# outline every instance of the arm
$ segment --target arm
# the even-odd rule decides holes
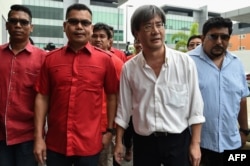
[[[116,114],[117,104],[117,95],[115,94],[111,94],[107,95],[107,108],[108,112],[107,110],[108,122],[108,126],[106,127],[110,128],[113,128],[114,126],[114,119]]]
[[[46,156],[46,145],[44,139],[44,132],[45,120],[48,108],[48,96],[43,95],[39,93],[38,93],[35,100],[35,104],[34,121],[35,128],[34,135],[34,152],[36,160],[40,163],[45,164]]]
[[[190,161],[192,166],[199,166],[201,158],[200,144],[201,140],[201,129],[202,125],[205,121],[205,116],[204,118],[203,113],[204,105],[201,93],[199,87],[199,83],[197,70],[194,61],[191,61],[190,75],[189,78],[190,84],[190,89],[191,93],[190,94],[191,106],[191,110],[189,122],[191,125],[192,132],[190,145],[189,148],[189,155]]]
[[[119,165],[123,159],[124,152],[123,145],[123,140],[122,142],[124,133],[124,128],[123,128],[117,124],[117,129],[116,138],[116,142],[114,152],[114,156],[117,163],[118,161]]]
[[[107,128],[109,128],[113,129],[114,127],[114,120],[116,112],[117,106],[117,95],[115,94],[110,94],[108,95],[107,96],[107,114],[108,124]],[[103,140],[102,140],[104,147],[104,148],[108,147],[108,146],[110,143],[112,139],[112,133],[110,132],[106,132],[103,136]]]
[[[247,130],[248,128],[247,109],[247,98],[245,97],[241,99],[240,105],[240,109],[238,117],[238,121],[240,128]],[[242,145],[245,145],[247,138],[247,137],[244,133],[240,132],[242,143]]]
[[[192,165],[193,166],[199,166],[201,158],[200,143],[201,128],[202,124],[194,124],[190,127],[192,128],[192,133],[190,145],[189,150],[189,155],[190,161]]]

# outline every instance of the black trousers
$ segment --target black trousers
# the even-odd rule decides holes
[[[156,135],[152,134],[149,136],[142,136],[135,133],[133,138],[134,142],[133,147],[134,152],[133,155],[133,166],[161,166],[162,163],[165,166],[190,166],[189,155],[190,133],[188,128],[181,133],[179,134],[170,134],[160,133]]]
[[[224,152],[221,152],[221,153],[209,150],[210,149],[201,148],[202,157],[201,158],[201,165],[204,166],[222,166],[224,165],[223,161],[224,163],[224,157],[223,159]],[[238,148],[236,149],[231,149],[234,150],[239,150],[242,148]]]
[[[202,158],[201,157],[201,162],[202,166],[223,166],[223,153],[220,153],[212,151],[207,149],[201,148]]]

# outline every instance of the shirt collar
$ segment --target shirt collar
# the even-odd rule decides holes
[[[93,52],[94,47],[88,42],[85,46],[78,51],[79,52],[83,52],[89,54],[90,56]],[[65,52],[69,51],[73,52],[73,51],[70,47],[68,43],[64,49]]]
[[[143,66],[145,66],[146,65],[146,61],[143,55],[143,51],[141,51],[135,56],[138,56],[140,64]],[[164,66],[167,67],[168,65],[168,56],[167,58],[168,52],[168,47],[165,45],[164,44],[165,50],[165,61]]]
[[[26,46],[25,46],[23,50],[19,51],[20,52],[24,51],[25,50],[30,53],[34,52],[33,51],[33,47],[34,47],[29,41]],[[11,44],[9,43],[7,43],[4,47],[4,49],[9,48],[7,49],[12,50]]]

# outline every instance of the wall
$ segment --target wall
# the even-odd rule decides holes
[[[240,46],[245,48],[241,50],[250,50],[250,33],[247,34],[235,35],[231,35],[229,47],[230,52],[231,51],[235,51],[240,50],[240,48],[239,50]]]

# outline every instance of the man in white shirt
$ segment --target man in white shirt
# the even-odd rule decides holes
[[[165,46],[165,25],[166,21],[165,14],[161,9],[153,5],[145,5],[138,8],[134,13],[131,20],[131,29],[134,36],[142,45],[143,51],[133,58],[125,63],[121,75],[119,100],[117,114],[115,121],[117,124],[117,136],[116,145],[114,153],[116,161],[120,162],[123,158],[123,149],[122,138],[124,131],[128,126],[130,116],[133,115],[133,123],[135,132],[133,146],[134,153],[133,166],[160,166],[161,164],[171,166],[185,166],[189,165],[198,166],[200,162],[201,155],[200,148],[200,139],[201,125],[205,120],[203,113],[203,102],[199,88],[196,68],[192,59],[186,54],[170,49]],[[191,136],[189,129],[190,125],[192,132]]]

